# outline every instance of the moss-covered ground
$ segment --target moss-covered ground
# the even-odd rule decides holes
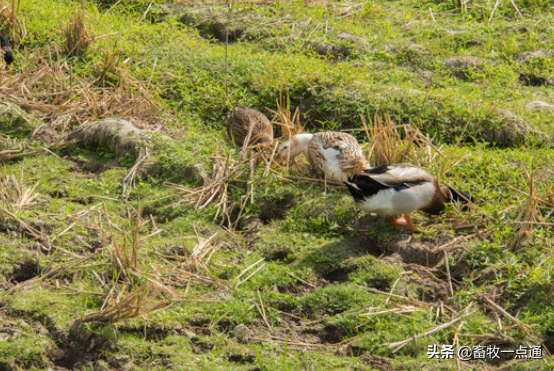
[[[27,0],[15,3],[15,14],[0,10],[0,30],[14,41],[15,64],[0,74],[0,369],[173,370],[440,370],[463,369],[547,370],[554,368],[553,246],[551,236],[554,217],[552,142],[554,135],[554,9],[548,0],[493,1],[489,0],[260,1],[111,1]],[[358,212],[344,188],[326,190],[309,170],[252,166],[226,136],[226,120],[233,103],[253,107],[271,116],[281,95],[292,110],[298,107],[306,131],[353,129],[361,143],[367,143],[361,116],[371,125],[375,117],[390,116],[393,123],[420,130],[430,139],[399,160],[419,163],[442,181],[472,194],[475,202],[467,208],[452,204],[438,218],[416,213],[413,218],[423,232],[413,235],[389,225],[385,219]],[[125,118],[146,131],[155,165],[125,184],[135,159],[116,154],[110,146],[88,147],[60,141],[67,133],[89,121],[112,117]],[[540,346],[543,356],[522,360],[509,353],[466,361],[456,357],[428,357],[433,345],[510,350]],[[201,188],[200,166],[212,177],[222,165],[233,169],[213,201],[187,193]],[[77,55],[68,49],[66,29],[84,14],[86,47]],[[0,8],[12,10],[13,3],[0,0]]]

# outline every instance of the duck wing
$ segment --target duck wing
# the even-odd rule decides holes
[[[426,171],[410,164],[397,164],[393,165],[382,165],[371,169],[365,170],[361,173],[351,177],[345,182],[351,194],[356,201],[360,201],[373,196],[383,190],[392,189],[399,191],[414,187],[425,183],[434,182],[434,178]]]
[[[333,158],[336,159],[341,170],[353,174],[360,172],[365,169],[369,168],[369,164],[365,158],[356,138],[349,134],[341,132],[322,132],[314,135],[314,139],[310,142],[309,151],[313,153],[313,158],[322,157],[328,160]]]
[[[321,145],[324,150],[330,149],[334,149],[340,152],[339,159],[354,155],[361,151],[359,144],[355,138],[351,135],[346,133],[340,132],[322,132],[314,135],[314,137]]]
[[[386,187],[391,187],[396,188],[400,186],[407,187],[411,187],[425,183],[434,181],[433,176],[425,170],[410,164],[404,163],[399,164],[389,165],[383,165],[364,171],[362,175],[366,176]]]

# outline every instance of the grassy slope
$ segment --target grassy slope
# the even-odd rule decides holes
[[[522,168],[538,179],[553,171],[548,149],[525,147],[499,149],[480,143],[458,149],[444,144],[442,150],[467,159],[447,174],[448,183],[473,192],[479,206],[469,214],[450,209],[440,218],[415,217],[427,229],[413,240],[377,219],[359,214],[343,191],[324,195],[321,185],[299,182],[289,183],[274,175],[263,177],[261,169],[256,172],[255,203],[247,206],[245,218],[260,218],[264,223],[259,231],[223,232],[213,204],[199,212],[188,206],[172,207],[173,200],[155,201],[172,193],[163,183],[167,180],[192,185],[187,179],[167,173],[138,181],[126,202],[120,195],[125,166],[113,166],[113,155],[71,147],[57,152],[62,158],[44,155],[4,163],[3,175],[22,175],[25,188],[39,182],[37,204],[18,211],[16,216],[55,239],[56,252],[43,251],[15,218],[2,213],[0,241],[0,281],[6,289],[36,275],[53,274],[39,281],[27,282],[0,299],[0,333],[11,341],[0,343],[1,367],[42,369],[62,362],[69,346],[79,357],[93,359],[99,367],[149,369],[324,369],[365,369],[385,356],[398,369],[450,369],[457,366],[452,360],[428,361],[425,351],[428,344],[451,344],[457,337],[461,345],[477,345],[479,340],[457,334],[488,334],[503,338],[503,349],[542,342],[552,351],[554,340],[550,327],[554,317],[551,295],[552,254],[548,227],[534,226],[522,242],[511,245],[521,225],[515,222],[527,201],[529,182]],[[247,41],[229,45],[230,102],[274,109],[280,86],[295,105],[315,95],[312,119],[324,127],[359,126],[358,113],[371,117],[376,108],[438,134],[437,140],[448,139],[447,125],[465,123],[476,104],[475,127],[491,123],[490,107],[507,108],[550,135],[554,134],[551,111],[525,111],[525,104],[536,99],[551,101],[549,88],[521,86],[517,74],[544,63],[539,72],[553,78],[549,58],[518,63],[517,54],[540,49],[551,50],[553,29],[546,20],[551,16],[547,3],[529,2],[520,5],[527,19],[519,21],[507,3],[498,10],[494,23],[486,24],[493,4],[480,4],[462,15],[454,1],[378,1],[339,18],[343,3],[294,1],[262,6],[237,5],[235,16],[250,14]],[[225,138],[224,44],[202,39],[194,29],[175,23],[170,16],[158,23],[139,21],[149,2],[135,2],[132,8],[117,7],[109,12],[95,4],[87,4],[87,25],[94,35],[112,35],[95,40],[82,58],[72,58],[73,71],[89,82],[97,78],[106,50],[116,50],[122,62],[133,53],[131,75],[146,82],[152,73],[151,89],[162,110],[156,121],[177,140],[164,149],[163,158],[171,167],[201,162],[210,168],[217,138],[223,154],[238,155]],[[142,288],[147,276],[173,283],[181,298],[162,311],[111,325],[87,325],[89,340],[69,331],[75,320],[116,301],[114,293]],[[22,3],[21,17],[29,29],[14,74],[35,62],[33,55],[49,56],[47,46],[63,42],[58,23],[73,13],[75,2],[57,1],[55,8],[36,0]],[[177,285],[160,254],[170,255],[173,265],[189,256],[196,243],[195,232],[206,238],[217,232],[218,250],[208,268],[217,279],[214,285],[204,285],[191,278]],[[163,232],[149,237],[156,228],[152,223],[141,229],[137,260],[142,279],[119,279],[111,258],[115,243],[131,245],[138,203],[144,206],[143,219],[150,214]],[[373,256],[390,255],[396,245],[436,247],[457,237],[449,262],[454,280],[454,296],[447,295],[446,264],[426,272],[424,257],[402,255],[407,266]],[[368,39],[368,45],[351,44],[352,55],[336,62],[315,54],[311,41],[332,42],[341,30]],[[418,340],[393,353],[385,344],[403,340],[451,320],[471,303],[475,312],[458,324]],[[478,298],[484,293],[533,330],[520,326],[500,329],[494,313]],[[446,56],[473,55],[484,59],[482,68],[461,70],[462,78],[453,77],[443,61]],[[408,306],[412,304],[369,291],[364,286],[420,300],[419,311],[363,317],[359,314]],[[264,204],[280,204],[284,198],[296,201],[281,217],[267,222]],[[267,263],[258,273],[235,288],[240,273],[264,257]],[[29,149],[43,146],[23,134],[11,133],[6,138]],[[105,165],[106,171],[88,174],[75,165],[75,159]],[[550,369],[552,360],[521,362],[510,369]],[[239,179],[232,184],[231,202],[244,200],[247,188]],[[245,344],[231,334],[240,323],[255,332]],[[542,197],[551,192],[551,184],[542,178],[531,190]],[[455,230],[452,225],[460,218],[483,229]],[[546,196],[537,211],[545,218],[553,204]],[[52,270],[84,257],[89,259],[54,275]],[[438,173],[441,163],[423,160],[431,172]],[[414,90],[428,92],[436,104],[429,104]],[[422,70],[434,72],[432,83],[421,77]],[[501,317],[503,327],[514,325],[508,318]],[[447,309],[437,312],[440,301],[445,301]],[[117,228],[108,232],[108,217]],[[118,75],[116,70],[110,84],[117,85]],[[174,256],[185,249],[185,257]]]

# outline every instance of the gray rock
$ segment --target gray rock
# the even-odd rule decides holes
[[[97,147],[110,146],[115,149],[118,158],[128,154],[138,156],[144,146],[148,146],[148,142],[144,135],[144,131],[136,127],[129,121],[122,119],[102,119],[104,120],[92,121],[87,123],[72,131],[67,137],[67,141],[77,140],[86,147]]]
[[[483,66],[483,61],[481,58],[473,56],[458,56],[456,57],[451,57],[444,59],[444,64],[445,62],[446,67],[455,69],[460,68],[477,68]]]
[[[482,138],[489,142],[493,142],[501,144],[510,145],[526,141],[528,137],[537,136],[540,143],[545,143],[550,142],[549,137],[534,128],[521,118],[509,111],[504,109],[496,109],[497,119],[499,123],[498,125],[488,127],[480,129],[479,133]]]
[[[543,101],[540,101],[536,100],[538,101],[533,101],[526,104],[525,107],[528,110],[550,110],[554,109],[554,105],[551,104]]]
[[[345,57],[350,55],[350,50],[348,47],[335,45],[334,44],[319,42],[315,42],[311,44],[313,48],[316,53],[323,56],[331,56],[335,58],[340,58]]]
[[[358,43],[365,44],[367,45],[370,42],[366,39],[349,33],[343,32],[341,32],[335,37],[340,40],[351,41]]]
[[[35,120],[19,107],[10,103],[0,103],[0,130],[5,131],[31,131],[32,128],[39,124]]]
[[[190,180],[200,185],[204,185],[205,181],[209,178],[209,174],[207,172],[204,168],[202,164],[198,163],[200,164],[189,165],[191,166],[186,166],[183,170],[183,174],[185,178]]]
[[[420,76],[426,80],[431,81],[433,79],[434,73],[431,71],[422,71]]]
[[[538,51],[527,52],[523,52],[519,54],[518,53],[517,60],[519,62],[523,62],[529,59],[537,57],[547,57],[551,54],[549,52],[542,50],[536,50]]]
[[[237,339],[237,341],[241,342],[242,343],[248,343],[250,339],[253,335],[253,333],[248,327],[243,324],[240,324],[234,328],[233,333],[233,337]]]

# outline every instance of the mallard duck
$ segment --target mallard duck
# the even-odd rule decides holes
[[[5,36],[0,34],[0,47],[3,53],[3,55],[6,65],[10,65],[13,61],[14,57],[13,59],[12,47],[9,41]]]
[[[319,175],[327,181],[345,182],[349,176],[357,174],[366,169],[371,168],[361,149],[357,141],[352,135],[341,132],[323,132],[314,134],[303,133],[294,135],[284,142],[279,148],[275,162],[281,163],[285,160],[292,160],[303,152],[311,166],[316,169]]]
[[[273,128],[269,119],[262,113],[254,109],[235,105],[231,114],[227,122],[227,130],[229,135],[238,146],[270,143],[273,142]]]
[[[420,231],[414,225],[409,214],[417,210],[423,211],[433,215],[440,213],[445,207],[445,202],[458,201],[465,203],[472,201],[472,197],[467,192],[459,192],[448,186],[440,187],[437,180],[429,173],[423,169],[409,164],[403,163],[391,165],[382,165],[362,172],[349,178],[345,183],[354,200],[356,207],[368,213],[373,213],[389,217],[391,224],[401,227],[406,227],[413,232]],[[405,218],[396,219],[394,215],[404,214]]]

